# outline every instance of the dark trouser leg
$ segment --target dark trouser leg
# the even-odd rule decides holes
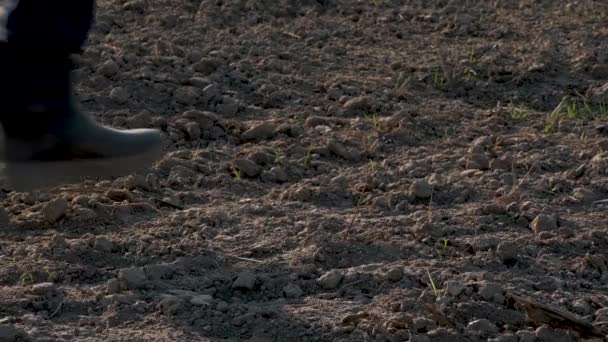
[[[36,135],[47,129],[49,125],[60,125],[60,117],[68,112],[70,85],[70,73],[71,67],[70,54],[80,52],[85,42],[93,20],[95,0],[5,0],[4,16],[0,49],[0,96],[1,100],[0,120],[7,135],[24,137],[28,135]],[[45,112],[44,118],[36,112]]]
[[[12,44],[16,44],[31,49],[37,49],[59,54],[75,53],[81,50],[89,32],[94,15],[95,0],[17,0],[15,5],[9,13],[6,22],[7,41]]]
[[[0,18],[0,23],[6,23],[0,32],[0,88],[0,121],[5,132],[4,153],[8,177],[15,189],[27,190],[45,186],[50,186],[92,177],[122,176],[146,167],[160,155],[161,147],[160,131],[154,130],[139,130],[121,131],[99,125],[93,118],[80,112],[71,98],[70,72],[71,68],[70,54],[79,52],[85,42],[93,14],[94,0],[19,0],[16,6],[9,6],[8,17]],[[1,6],[11,0],[0,0]]]

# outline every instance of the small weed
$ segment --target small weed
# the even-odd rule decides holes
[[[441,290],[437,288],[437,287],[430,273],[427,268],[426,272],[430,282],[431,288],[436,299],[440,299],[441,295]]]
[[[20,286],[24,286],[28,284],[32,284],[34,282],[34,278],[32,273],[31,272],[27,272],[27,273],[22,274],[19,279],[19,282]]]
[[[380,129],[380,121],[379,114],[376,112],[366,116],[369,120],[374,130],[379,131]]]
[[[234,166],[232,166],[232,172],[235,178],[239,180],[240,180],[242,175],[241,176],[241,171],[237,168]]]
[[[276,147],[274,147],[273,150],[274,158],[273,160],[275,164],[280,164],[282,159],[282,157],[280,149]]]
[[[369,167],[371,175],[374,176],[376,175],[376,164],[374,160],[373,159],[369,159]]]
[[[306,154],[304,161],[304,163],[306,167],[310,167],[312,159],[312,147],[309,147]]]
[[[447,84],[447,80],[444,75],[441,67],[435,67],[433,71],[433,85],[435,88],[439,90],[443,90]]]
[[[511,112],[510,115],[513,120],[518,121],[523,121],[527,119],[528,117],[528,111],[524,104],[520,102],[520,104],[516,106],[512,106]]]
[[[470,79],[478,75],[477,74],[471,67],[465,67],[464,74],[465,79],[469,80]]]
[[[402,89],[406,84],[409,78],[407,75],[407,73],[402,71],[403,72],[400,72],[396,80],[395,89],[398,90]]]

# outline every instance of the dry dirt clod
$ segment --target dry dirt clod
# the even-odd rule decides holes
[[[106,285],[106,293],[109,294],[116,294],[120,292],[120,281],[117,279],[109,279]]]
[[[330,289],[335,289],[340,283],[344,277],[344,273],[339,270],[336,269],[329,271],[317,279],[317,283],[325,289],[332,290]]]
[[[275,128],[273,124],[269,122],[265,122],[251,128],[243,133],[240,137],[245,141],[261,141],[269,139],[275,135]]]
[[[147,278],[145,273],[143,269],[139,267],[134,267],[130,268],[126,268],[119,271],[118,279],[123,282],[127,289],[136,289],[141,288],[145,286],[147,282]]]
[[[448,281],[446,284],[447,291],[448,295],[453,296],[451,297],[456,297],[463,293],[466,289],[466,285],[461,282],[455,281]]]
[[[561,330],[552,329],[546,326],[538,327],[535,333],[538,342],[573,342],[576,340],[572,336],[565,331]]]
[[[498,332],[498,327],[493,323],[486,319],[480,319],[473,321],[468,324],[467,328],[471,330],[482,334],[486,336],[494,334]]]
[[[356,97],[349,100],[343,105],[344,110],[345,114],[350,115],[367,114],[371,108],[371,98],[368,96],[359,96],[361,97]]]
[[[557,221],[557,217],[554,215],[540,214],[530,223],[530,227],[535,233],[539,234],[542,232],[549,232],[557,230],[558,226]]]
[[[114,61],[113,60],[109,60],[105,62],[99,67],[98,72],[104,76],[109,78],[114,76],[119,72],[119,68],[118,64]]]
[[[417,198],[425,199],[431,197],[433,192],[433,188],[426,179],[418,179],[420,180],[415,180],[412,184],[410,188],[411,194]]]
[[[196,295],[190,299],[190,304],[197,306],[211,306],[214,302],[214,298],[210,295]]]
[[[283,292],[286,298],[298,298],[302,296],[303,295],[303,291],[302,290],[297,284],[289,283],[283,288]]]
[[[94,248],[100,251],[107,252],[111,252],[114,246],[114,244],[108,238],[101,236],[96,238],[94,244]]]
[[[45,207],[43,208],[42,212],[44,216],[47,221],[52,223],[56,222],[60,219],[66,214],[68,207],[68,203],[66,199],[62,198],[58,198],[47,203]]]
[[[243,288],[248,290],[252,290],[254,288],[255,284],[257,278],[256,278],[255,274],[252,273],[248,271],[244,271],[239,274],[235,280],[232,285],[233,288]]]
[[[241,171],[244,176],[252,178],[258,176],[262,170],[262,168],[254,162],[248,159],[236,159],[234,162],[234,166],[240,171]]]
[[[110,95],[110,99],[111,99],[117,103],[117,104],[122,105],[128,102],[130,97],[129,93],[123,88],[121,87],[116,87],[111,90]]]
[[[43,283],[35,284],[32,288],[32,293],[38,295],[48,297],[52,297],[56,296],[59,292],[59,291],[55,284],[54,284],[50,282],[47,282]]]
[[[106,196],[110,199],[117,202],[127,201],[131,201],[132,197],[131,193],[125,190],[119,189],[111,189],[106,192]]]

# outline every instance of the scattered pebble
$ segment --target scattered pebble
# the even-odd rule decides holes
[[[433,188],[432,187],[426,179],[418,179],[413,182],[410,188],[411,193],[417,198],[425,199],[431,197],[433,192]]]
[[[347,101],[343,106],[345,114],[350,115],[368,114],[368,113],[371,108],[371,98],[368,96],[358,96],[360,97],[355,97]]]
[[[317,283],[325,289],[329,290],[334,289],[339,285],[342,280],[344,276],[344,274],[339,270],[336,269],[329,271],[317,279]]]
[[[242,172],[243,176],[249,177],[251,178],[255,177],[259,175],[262,169],[261,167],[254,162],[248,159],[236,159],[234,162],[234,166],[240,171]]]
[[[57,222],[60,219],[66,214],[68,207],[68,203],[66,199],[62,198],[57,198],[47,203],[43,209],[42,212],[46,220],[51,223]]]
[[[248,271],[246,271],[239,273],[239,274],[235,280],[232,285],[233,288],[242,288],[246,289],[251,290],[254,288],[256,280],[256,275]]]
[[[285,297],[290,298],[298,298],[302,296],[303,295],[303,291],[297,284],[289,283],[283,289],[283,291],[285,295]]]
[[[240,137],[245,141],[261,141],[269,139],[275,135],[275,126],[269,122],[265,122],[251,128],[243,133]]]
[[[211,306],[214,302],[213,297],[210,295],[196,295],[190,299],[190,304],[197,306]]]
[[[120,292],[120,281],[117,279],[109,279],[106,285],[106,293],[109,294],[116,294]]]
[[[118,279],[122,281],[128,289],[136,289],[141,288],[145,286],[147,282],[147,278],[145,273],[143,269],[139,267],[134,267],[130,268],[126,268],[119,271]]]
[[[480,319],[472,321],[468,324],[467,328],[474,331],[482,334],[483,335],[490,335],[494,334],[498,332],[498,327],[493,323],[486,319]]]
[[[461,282],[455,281],[448,281],[446,285],[448,295],[453,296],[451,297],[456,297],[463,293],[466,289],[466,285]]]
[[[557,219],[555,215],[540,214],[530,223],[530,227],[534,232],[538,234],[542,232],[545,232],[557,230],[558,226],[557,223]]]
[[[108,239],[109,238],[102,236],[100,236],[95,239],[94,246],[94,248],[100,251],[106,252],[110,252],[113,250],[114,246],[113,242]]]
[[[479,294],[484,300],[488,301],[492,301],[500,304],[504,303],[505,298],[504,295],[504,290],[500,284],[490,282],[486,282],[481,285],[479,290]]]
[[[536,337],[538,342],[573,342],[576,340],[572,336],[565,331],[561,330],[557,330],[544,326],[540,326],[542,327],[537,328],[535,332]]]

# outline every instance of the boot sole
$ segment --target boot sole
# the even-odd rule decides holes
[[[55,162],[28,162],[24,163],[16,162],[6,162],[5,172],[9,184],[14,191],[21,192],[28,192],[69,184],[77,183],[87,180],[97,180],[125,176],[141,171],[145,170],[161,157],[162,153],[161,147],[141,154],[127,157],[95,160],[74,160]]]

